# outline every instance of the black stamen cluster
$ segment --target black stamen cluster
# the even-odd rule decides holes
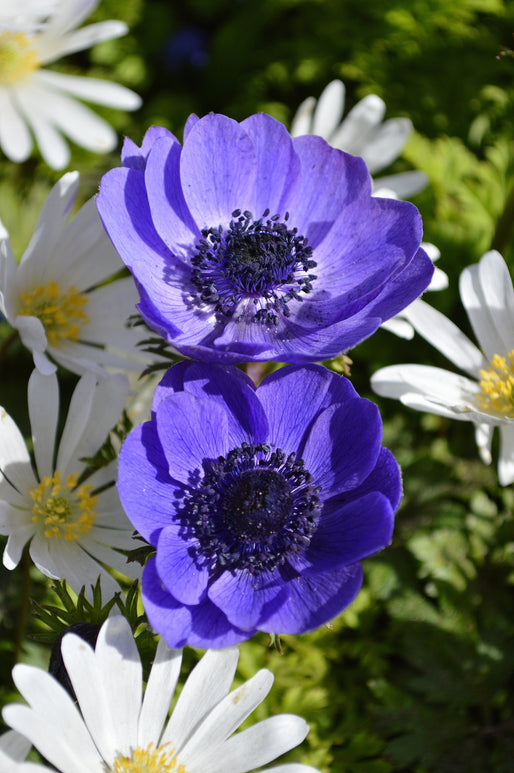
[[[300,553],[307,548],[316,527],[316,519],[320,511],[319,487],[315,486],[311,474],[305,469],[303,460],[297,458],[295,452],[287,455],[280,449],[271,450],[268,444],[245,444],[206,464],[203,481],[184,502],[181,514],[187,529],[200,545],[199,563],[204,564],[206,560],[212,569],[246,569],[253,573],[273,569],[286,561],[288,555]]]
[[[267,208],[261,218],[255,221],[250,211],[234,210],[227,232],[221,227],[202,229],[202,238],[196,246],[196,251],[192,259],[192,283],[197,288],[199,300],[203,303],[211,303],[219,314],[231,318],[242,299],[253,304],[253,311],[244,315],[247,321],[278,325],[279,315],[290,316],[287,304],[293,299],[302,301],[301,293],[310,293],[316,274],[307,273],[317,265],[312,258],[312,250],[304,236],[298,234],[297,228],[289,229],[286,224],[290,214],[286,212],[283,223],[278,214],[268,217],[271,211]]]

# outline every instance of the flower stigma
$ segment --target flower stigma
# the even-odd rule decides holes
[[[0,33],[0,85],[9,86],[14,84],[31,74],[34,70],[38,69],[40,63],[35,50],[29,37],[25,34],[21,32],[13,32],[5,31]]]
[[[496,353],[491,360],[491,367],[479,371],[481,378],[480,384],[481,390],[478,396],[478,401],[481,408],[489,412],[495,412],[514,419],[514,350],[512,350],[504,357]]]
[[[197,300],[202,304],[211,304],[220,316],[278,326],[279,314],[287,317],[291,315],[287,304],[292,300],[302,301],[300,293],[309,294],[312,290],[312,282],[318,277],[308,272],[318,264],[312,259],[312,250],[304,236],[298,234],[297,228],[287,228],[288,212],[281,222],[279,214],[269,217],[270,209],[265,210],[261,219],[254,220],[251,211],[234,210],[228,229],[221,227],[202,229],[202,238],[196,246],[196,251],[191,260],[193,266],[192,283],[197,289]]]
[[[90,531],[94,523],[96,515],[97,496],[91,495],[92,485],[83,485],[77,488],[78,472],[68,476],[63,486],[58,469],[53,476],[44,476],[38,487],[29,492],[33,503],[33,523],[42,523],[44,536],[48,538],[63,538],[67,541],[78,539]]]
[[[303,460],[296,457],[294,452],[287,455],[279,448],[272,451],[269,445],[244,443],[227,454],[205,464],[205,477],[191,494],[186,495],[181,513],[184,525],[198,543],[197,561],[201,564],[207,563],[214,572],[226,570],[246,570],[254,574],[264,570],[271,571],[286,561],[287,557],[305,551],[309,546],[321,508],[319,496],[320,488],[314,485],[311,474],[305,469]]]
[[[83,308],[88,302],[87,295],[78,291],[73,285],[62,291],[58,283],[52,280],[46,285],[35,286],[30,292],[24,292],[20,294],[21,302],[20,315],[25,316],[35,316],[40,320],[44,327],[48,342],[52,346],[58,346],[60,341],[64,339],[77,341],[79,338],[80,328],[90,321]]]
[[[153,743],[150,743],[145,749],[138,747],[133,751],[131,757],[121,755],[116,758],[110,770],[114,773],[187,773],[185,766],[178,763],[175,754],[175,748],[168,749],[169,744],[165,744],[152,751]]]

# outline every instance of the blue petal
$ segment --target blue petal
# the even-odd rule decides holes
[[[221,609],[231,623],[243,629],[259,629],[261,621],[266,619],[285,602],[288,596],[288,588],[281,578],[278,569],[274,572],[261,572],[257,575],[244,571],[225,572],[208,588],[208,596],[213,603]]]
[[[177,480],[187,485],[191,484],[193,478],[199,474],[205,460],[214,459],[221,455],[225,456],[231,448],[229,444],[227,411],[220,403],[207,399],[198,399],[186,392],[172,394],[171,396],[160,403],[156,412],[157,430],[164,454],[166,458],[170,475]]]
[[[297,634],[313,630],[334,618],[354,600],[362,584],[362,569],[359,563],[321,572],[311,576],[299,575],[293,570],[284,569],[284,579],[288,579],[289,597],[268,619],[260,623],[260,630],[278,634]]]
[[[168,463],[165,457],[153,422],[147,422],[135,428],[128,436],[124,442],[120,452],[117,484],[121,502],[128,517],[141,536],[151,544],[156,545],[159,533],[166,526],[170,524],[175,515],[174,497],[178,495],[177,484],[170,479],[168,471]]]
[[[195,545],[180,534],[184,527],[177,523],[162,530],[158,539],[156,562],[157,571],[162,582],[173,595],[175,599],[186,605],[195,605],[199,603],[207,586],[209,575],[208,566],[200,565],[196,557],[197,553]]]

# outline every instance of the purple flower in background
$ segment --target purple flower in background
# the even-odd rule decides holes
[[[402,494],[399,469],[391,453],[381,446],[382,423],[376,405],[359,397],[349,381],[320,366],[284,367],[266,378],[258,388],[239,369],[184,361],[169,370],[155,392],[152,420],[132,430],[120,453],[118,487],[123,506],[136,529],[157,550],[145,566],[142,583],[143,602],[149,622],[172,646],[225,647],[247,639],[257,631],[293,634],[315,629],[341,612],[357,596],[362,580],[361,560],[386,546],[391,540],[395,512]]]
[[[154,127],[147,134],[140,149],[128,139],[123,150],[123,166],[105,174],[97,201],[99,212],[112,242],[136,280],[140,295],[139,310],[148,324],[185,356],[220,363],[274,360],[299,364],[331,358],[362,341],[421,294],[433,274],[432,262],[421,248],[422,226],[418,210],[408,202],[372,197],[369,173],[363,160],[334,149],[318,136],[291,137],[281,123],[264,114],[254,115],[239,123],[222,115],[210,114],[201,119],[191,115],[185,127],[183,147],[168,131]]]

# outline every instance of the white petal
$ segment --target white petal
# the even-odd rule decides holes
[[[407,321],[401,318],[401,316],[396,316],[386,321],[381,324],[381,328],[386,330],[406,340],[412,340],[414,336],[414,329]]]
[[[375,95],[369,95],[356,104],[348,114],[340,127],[331,139],[331,143],[334,147],[356,155],[360,155],[373,128],[380,123],[385,113],[386,106],[382,99]]]
[[[442,314],[421,300],[417,300],[406,308],[402,313],[413,326],[415,330],[444,355],[456,366],[476,378],[481,368],[487,367],[488,363],[480,351],[455,324]]]
[[[38,75],[39,80],[56,89],[64,91],[86,101],[124,110],[135,110],[141,106],[142,100],[135,92],[119,84],[99,79],[68,75],[49,71],[40,71]]]
[[[162,637],[159,642],[144,695],[143,703],[139,720],[137,744],[145,749],[150,742],[158,747],[162,730],[176,687],[180,671],[182,659],[182,650],[170,649]]]
[[[371,174],[388,166],[397,158],[405,144],[413,129],[412,122],[407,118],[395,118],[387,121],[376,130],[363,149],[361,154],[365,161]]]
[[[62,136],[54,127],[51,121],[44,116],[39,109],[39,98],[34,99],[31,91],[27,89],[19,89],[18,104],[20,110],[35,136],[36,142],[43,158],[50,167],[57,170],[63,169],[69,164],[70,152],[68,145]]]
[[[37,42],[38,56],[43,64],[49,63],[61,58],[66,55],[89,48],[99,42],[123,36],[129,31],[126,24],[117,20],[109,20],[87,26],[62,37],[52,36],[48,34],[41,35]]]
[[[196,763],[203,773],[224,773],[228,770],[232,773],[246,773],[275,759],[300,744],[308,734],[309,727],[305,721],[299,716],[283,714],[269,718],[260,722],[230,738],[225,742],[219,754],[210,756],[207,749]]]
[[[492,460],[491,451],[492,438],[494,430],[494,426],[487,424],[478,424],[475,428],[475,439],[481,459],[484,464],[490,464]]]
[[[71,698],[55,679],[40,669],[24,664],[17,664],[13,670],[13,678],[18,689],[31,707],[14,704],[5,707],[3,713],[5,721],[12,727],[25,735],[49,762],[61,770],[76,773],[101,773],[102,767],[98,753]]]
[[[492,423],[498,423],[498,418],[485,415],[475,406],[474,397],[479,390],[478,383],[459,375],[439,368],[410,364],[386,367],[376,372],[371,379],[371,386],[376,393],[383,396],[397,399],[410,407],[461,420],[471,420],[484,423],[488,420]]]
[[[31,375],[28,386],[28,404],[36,464],[40,479],[44,476],[53,474],[54,451],[59,409],[59,389],[56,375],[43,375],[36,370]]]
[[[3,558],[3,563],[6,568],[11,570],[18,566],[20,560],[25,546],[32,537],[34,533],[34,528],[33,523],[25,526],[22,525],[9,535],[4,551]]]
[[[0,768],[1,772],[9,770],[5,766],[8,762],[24,760],[30,750],[31,744],[25,737],[15,731],[10,731],[3,733],[0,737]]]
[[[47,356],[43,353],[36,350],[32,352],[33,356],[34,364],[38,371],[44,375],[50,375],[56,372],[57,366],[51,362]]]
[[[0,308],[6,318],[11,324],[16,313],[15,310],[16,305],[15,298],[16,292],[15,285],[17,270],[17,263],[12,250],[8,233],[0,219]]]
[[[316,101],[314,97],[309,97],[301,103],[293,119],[290,132],[291,136],[294,137],[305,135],[311,133],[311,123]]]
[[[378,189],[386,188],[392,190],[397,198],[403,199],[407,199],[425,189],[429,183],[429,179],[425,173],[413,170],[392,175],[382,176],[374,181],[374,186]],[[376,195],[381,195],[377,190]]]
[[[502,426],[500,429],[500,449],[498,467],[498,478],[501,485],[506,486],[514,482],[514,426]]]
[[[33,145],[32,138],[26,124],[12,98],[10,91],[0,86],[0,146],[4,154],[13,162],[18,163],[25,161],[30,155]]]
[[[58,2],[55,11],[50,18],[45,26],[45,30],[44,35],[48,34],[54,37],[58,37],[79,26],[93,11],[99,4],[100,0],[68,0],[65,2]]]
[[[104,378],[100,381],[94,390],[90,411],[86,412],[88,416],[85,427],[75,450],[76,457],[80,458],[93,456],[103,444],[110,429],[118,422],[127,398],[129,387],[127,378],[122,373]],[[87,389],[91,388],[90,378]],[[70,404],[70,413],[73,408]],[[83,376],[84,380],[89,377]]]
[[[26,494],[37,485],[30,461],[30,457],[23,437],[16,424],[4,409],[0,407],[0,477],[5,474],[10,482],[19,492]]]
[[[23,344],[31,352],[37,351],[41,353],[45,351],[47,347],[47,340],[44,327],[39,318],[32,316],[22,316],[20,315],[15,318],[13,325],[18,331]]]
[[[100,630],[95,649],[95,659],[102,682],[107,705],[107,710],[113,718],[116,732],[115,744],[120,753],[129,754],[135,743],[137,736],[137,725],[142,699],[142,667],[136,644],[127,620],[122,615],[116,615],[107,619]],[[96,710],[86,716],[82,703],[79,699],[83,715],[90,730],[99,723]]]
[[[463,271],[460,278],[460,289],[461,297],[474,331],[489,360],[496,354],[503,356],[514,348],[514,291],[508,269],[501,255],[495,251],[490,251],[483,256],[477,265],[470,266]]]
[[[61,438],[57,459],[57,468],[64,477],[70,464],[76,464],[76,460],[72,458],[89,422],[97,377],[91,374],[86,374],[79,381],[72,396],[64,429]],[[69,472],[75,472],[71,468]]]
[[[273,684],[273,674],[266,669],[262,669],[240,687],[233,691],[215,706],[183,748],[179,749],[179,758],[186,768],[204,770],[211,754],[216,747],[220,747],[265,698]],[[212,769],[221,773],[218,759]],[[256,766],[252,760],[250,766],[243,770],[248,770]]]
[[[115,131],[108,123],[83,104],[69,97],[64,93],[48,87],[42,80],[37,80],[37,92],[40,103],[39,108],[44,117],[55,125],[62,132],[77,144],[93,152],[104,153],[111,151],[117,145],[118,139]]]
[[[447,274],[439,268],[435,266],[433,275],[431,281],[427,290],[434,291],[438,291],[448,288],[449,282]]]
[[[170,742],[174,748],[180,749],[188,740],[197,727],[199,727],[211,711],[229,692],[234,676],[239,655],[237,648],[230,648],[223,650],[208,650],[190,674],[184,686],[161,739],[161,744]]]
[[[20,263],[20,286],[24,289],[31,289],[36,285],[47,283],[45,276],[46,267],[53,254],[73,205],[79,184],[79,172],[69,172],[62,177],[51,190],[42,208],[32,237]]]
[[[314,114],[313,123],[311,133],[320,136],[329,141],[331,135],[337,128],[343,113],[345,97],[345,88],[343,83],[339,80],[334,80],[325,87],[318,101]]]

